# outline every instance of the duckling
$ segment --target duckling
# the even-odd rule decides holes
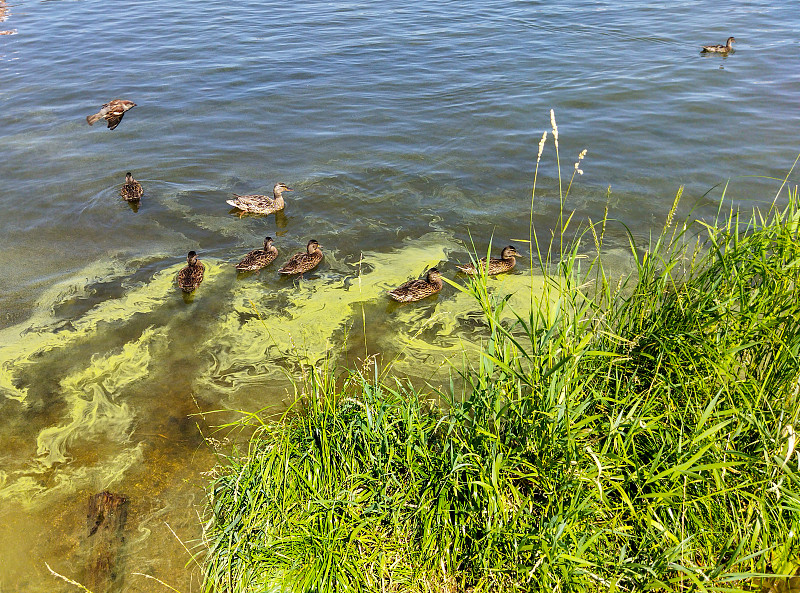
[[[275,260],[278,254],[278,250],[273,244],[273,239],[270,237],[266,237],[264,243],[264,248],[251,251],[235,266],[238,271],[255,271],[267,266]]]
[[[204,275],[205,268],[204,264],[197,259],[197,255],[195,251],[189,251],[187,257],[187,265],[179,271],[177,278],[177,282],[179,286],[184,292],[189,293],[193,291],[202,283]]]
[[[307,253],[300,252],[294,255],[286,262],[283,267],[279,269],[279,273],[288,275],[297,274],[302,274],[315,268],[323,260],[323,253],[318,242],[312,239],[307,243]]]
[[[143,189],[140,183],[133,178],[131,172],[126,172],[126,180],[120,190],[120,193],[123,199],[129,202],[138,202],[141,198],[143,194]]]
[[[715,45],[703,46],[701,53],[727,53],[733,50],[732,45],[736,41],[734,37],[729,37],[727,40],[726,45]]]
[[[268,215],[284,209],[285,203],[282,194],[285,191],[294,191],[283,183],[277,183],[273,189],[274,199],[264,195],[240,195],[234,194],[235,200],[227,200],[227,203],[241,211],[240,217],[245,213],[249,213],[263,215]]]
[[[488,276],[511,271],[514,267],[516,263],[515,256],[519,255],[514,246],[507,246],[502,250],[500,258],[490,258],[487,272]],[[483,271],[486,264],[486,258],[481,258],[478,270],[473,264],[469,264],[462,266],[455,266],[461,271],[469,275],[476,275]]]
[[[443,281],[437,268],[430,268],[427,273],[425,279],[416,279],[409,281],[394,289],[387,293],[393,299],[400,302],[411,302],[418,301],[439,292],[443,286]]]

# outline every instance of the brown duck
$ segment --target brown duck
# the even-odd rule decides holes
[[[131,172],[126,173],[126,180],[121,188],[120,193],[124,200],[131,202],[136,202],[140,200],[143,194],[143,189],[140,183],[133,178]]]
[[[261,215],[268,215],[284,209],[285,203],[281,193],[288,191],[294,191],[283,183],[277,183],[273,189],[273,198],[263,195],[240,195],[234,194],[234,200],[227,200],[227,203],[245,213],[249,213]]]
[[[198,260],[197,255],[195,251],[190,251],[187,256],[187,265],[179,271],[177,278],[177,282],[179,286],[184,292],[189,293],[193,291],[202,283],[204,275],[205,267],[203,263]]]
[[[513,269],[516,263],[515,256],[519,255],[514,246],[508,246],[502,249],[501,258],[490,258],[488,267],[486,271],[488,275],[492,275],[507,272]],[[476,275],[483,270],[486,265],[486,258],[482,258],[477,269],[473,264],[469,264],[462,266],[455,266],[461,271],[469,275]]]
[[[443,281],[437,268],[432,268],[428,270],[425,279],[416,279],[409,281],[394,289],[387,293],[393,299],[400,302],[411,302],[418,301],[439,292],[443,286]]]
[[[134,102],[128,100],[116,99],[103,105],[100,111],[94,115],[87,116],[87,122],[90,126],[100,119],[105,119],[108,124],[108,129],[113,130],[118,126],[126,111],[136,106]]]
[[[255,271],[267,266],[275,260],[278,254],[278,250],[273,244],[273,239],[270,237],[266,237],[264,243],[264,248],[251,251],[235,266],[238,271]]]
[[[733,50],[732,45],[736,41],[734,37],[729,37],[725,45],[716,45],[702,46],[703,48],[701,53],[727,53]]]
[[[323,253],[318,242],[312,239],[307,243],[307,252],[301,252],[294,255],[286,262],[283,267],[279,269],[279,273],[289,275],[298,274],[302,274],[315,268],[323,260]]]

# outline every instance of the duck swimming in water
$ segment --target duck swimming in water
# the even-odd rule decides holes
[[[120,193],[123,199],[129,202],[138,202],[141,198],[143,194],[143,189],[140,183],[133,178],[131,172],[126,173],[126,180],[120,190]]]
[[[439,292],[443,286],[443,281],[437,268],[430,268],[427,273],[425,279],[416,279],[409,281],[394,289],[387,293],[393,299],[400,302],[411,302],[418,301]]]
[[[286,262],[283,267],[279,269],[279,273],[289,275],[298,274],[302,274],[315,268],[323,260],[323,253],[318,242],[312,239],[307,243],[307,250],[305,253],[301,252],[294,255]]]
[[[294,191],[283,183],[277,183],[273,189],[273,198],[263,195],[240,195],[234,194],[234,200],[227,200],[228,204],[242,211],[240,217],[245,213],[249,213],[261,215],[268,215],[284,209],[285,203],[282,194],[285,191]]]
[[[486,274],[493,275],[511,271],[514,267],[516,263],[515,256],[519,255],[514,246],[507,246],[502,250],[500,258],[490,258]],[[482,258],[477,269],[473,264],[469,264],[462,266],[455,266],[461,271],[469,275],[476,275],[482,271],[486,265],[486,258]]]
[[[198,260],[197,255],[195,251],[189,251],[187,257],[187,265],[178,272],[177,279],[177,283],[183,292],[190,293],[196,289],[201,284],[203,280],[205,268],[204,264]]]
[[[729,37],[727,40],[726,45],[716,45],[702,46],[703,48],[701,53],[727,53],[733,50],[732,45],[736,41],[734,37]]]
[[[278,250],[273,244],[273,239],[270,237],[266,237],[264,243],[264,248],[251,251],[235,266],[238,271],[255,271],[267,266],[275,260],[278,254]]]

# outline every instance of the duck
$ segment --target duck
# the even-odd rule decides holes
[[[281,193],[288,191],[294,191],[283,183],[277,183],[273,189],[273,198],[263,195],[240,195],[234,194],[234,200],[227,200],[227,203],[241,211],[240,217],[245,213],[249,213],[263,215],[269,215],[284,209],[285,203]]]
[[[443,283],[440,272],[437,268],[429,268],[424,279],[416,279],[409,281],[394,289],[387,293],[393,299],[400,302],[412,302],[417,301],[437,293],[442,289]]]
[[[131,202],[136,202],[140,200],[143,194],[143,189],[140,183],[133,178],[131,172],[126,172],[126,180],[120,190],[120,193],[124,200]]]
[[[205,267],[203,263],[198,260],[197,255],[195,251],[189,251],[187,255],[187,265],[179,271],[177,278],[177,282],[182,291],[186,293],[191,293],[202,283],[204,275]]]
[[[274,261],[278,254],[278,250],[273,244],[273,238],[268,236],[264,241],[264,248],[251,251],[235,266],[238,271],[255,271],[265,267]]]
[[[280,274],[290,275],[297,274],[302,274],[315,268],[323,260],[323,253],[318,242],[312,239],[308,241],[306,253],[301,252],[294,255],[278,270]]]
[[[510,245],[502,249],[501,258],[490,258],[488,267],[486,271],[487,275],[493,275],[510,271],[515,267],[516,261],[515,256],[519,256],[515,247]],[[482,258],[477,269],[472,263],[462,266],[455,266],[461,271],[469,275],[476,275],[482,271],[486,265],[486,258]]]
[[[727,53],[733,50],[732,45],[736,41],[734,37],[730,36],[727,40],[726,45],[716,45],[702,46],[703,48],[701,53]]]

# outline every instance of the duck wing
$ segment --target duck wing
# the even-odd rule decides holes
[[[268,213],[274,206],[274,200],[264,195],[240,195],[234,194],[234,200],[227,200],[228,204],[241,210],[262,213]]]
[[[400,302],[414,302],[431,295],[439,291],[440,287],[438,288],[424,279],[416,279],[407,282],[391,291],[387,294],[393,299]]]
[[[488,274],[493,275],[510,271],[515,267],[516,261],[514,258],[505,259],[501,258],[491,258],[488,269]]]
[[[237,270],[244,271],[251,271],[260,269],[270,264],[277,257],[277,251],[266,251],[261,249],[250,252],[235,266]]]
[[[122,187],[120,192],[124,199],[128,201],[135,201],[140,199],[143,193],[142,187],[140,183],[136,181],[129,183],[125,183]]]
[[[185,292],[191,292],[197,288],[202,283],[204,275],[204,265],[199,260],[195,266],[186,266],[179,271],[177,281],[180,288]]]
[[[323,255],[321,251],[317,251],[311,254],[307,253],[296,253],[279,271],[280,274],[294,274],[306,272],[316,267],[323,260]]]

